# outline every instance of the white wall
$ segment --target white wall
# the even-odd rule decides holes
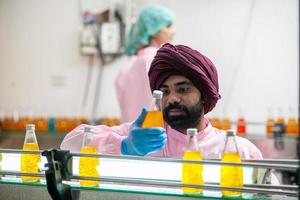
[[[176,32],[175,43],[189,45],[202,52],[212,59],[219,71],[219,77],[220,91],[222,98],[215,109],[210,115],[216,115],[221,116],[226,114],[234,118],[238,116],[239,110],[249,119],[253,121],[264,121],[267,115],[268,108],[272,109],[274,114],[278,114],[278,108],[282,109],[285,116],[289,115],[288,111],[290,106],[296,111],[298,104],[298,58],[299,54],[298,45],[298,0],[228,0],[224,1],[216,0],[192,0],[180,1],[175,4],[171,1],[153,1],[156,2],[162,2],[176,13],[177,17],[174,27]]]
[[[175,13],[177,17],[174,27],[176,33],[174,43],[188,45],[202,52],[212,59],[219,71],[220,92],[222,97],[216,108],[210,115],[221,115],[225,113],[231,117],[237,117],[239,107],[247,119],[254,121],[264,121],[267,114],[267,108],[272,107],[275,113],[280,106],[287,117],[289,107],[298,108],[298,26],[298,0],[188,0],[175,2],[170,0],[158,1],[129,1],[139,10],[144,3],[159,2],[171,8]],[[81,2],[70,0],[61,1],[57,0],[28,0],[24,1],[12,0],[0,0],[0,111],[4,110],[5,114],[10,114],[15,110],[19,110],[21,114],[31,111],[37,114],[41,113],[55,115],[71,115],[78,113],[90,116],[98,67],[98,62],[94,63],[91,81],[92,86],[89,91],[88,106],[82,106],[83,93],[88,69],[88,59],[79,54],[79,42],[80,12]],[[126,65],[126,58],[122,59],[104,69],[104,78],[102,82],[98,112],[98,116],[119,116],[119,111],[113,85],[114,78],[118,71]]]

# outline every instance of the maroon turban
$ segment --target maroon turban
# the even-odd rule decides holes
[[[204,103],[203,102],[204,110],[205,114],[211,111],[215,106],[217,102],[221,97],[217,90],[219,90],[218,81],[217,71],[213,63],[205,56],[199,52],[189,47],[182,45],[172,45],[167,43],[161,47],[158,51],[151,64],[150,69],[148,73],[150,84],[151,90],[159,89],[160,87],[167,78],[172,75],[181,75],[187,78],[198,88],[201,93]]]

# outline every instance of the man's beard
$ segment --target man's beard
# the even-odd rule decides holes
[[[163,110],[164,120],[173,128],[177,130],[181,130],[191,128],[196,128],[200,122],[200,120],[203,110],[203,105],[200,98],[198,103],[190,107],[185,106],[178,103],[171,104],[168,106]],[[169,115],[170,110],[173,110],[171,109],[176,109],[181,112],[181,114],[172,116]]]

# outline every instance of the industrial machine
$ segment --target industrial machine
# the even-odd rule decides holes
[[[29,151],[9,149],[0,149],[0,153],[2,156],[0,176],[0,199],[53,199],[57,200],[100,199],[109,199],[113,200],[124,199],[167,199],[171,198],[180,199],[222,199],[222,190],[240,191],[243,194],[238,199],[297,199],[299,195],[299,189],[297,185],[270,185],[270,175],[273,169],[293,171],[299,171],[299,160],[244,160],[240,163],[236,163],[222,162],[218,159],[196,161],[173,158],[151,157],[122,156],[116,155],[94,154],[71,153],[67,151],[58,150],[54,149],[41,151]],[[219,183],[220,169],[220,165],[232,165],[243,166],[244,176],[244,182],[243,187],[221,187]],[[204,185],[182,184],[180,180],[181,176],[181,167],[183,162],[188,163],[197,163],[203,165],[203,171]],[[100,162],[98,169],[99,173],[99,177],[91,177],[79,176],[78,169],[78,162],[81,157],[99,158]],[[20,171],[20,158],[22,154],[38,154],[42,156],[42,160],[39,169],[39,173],[25,173]],[[184,194],[182,190],[182,186],[194,188],[203,188],[202,194]],[[80,186],[79,180],[95,180],[100,181],[99,185],[91,187],[85,186]],[[32,182],[23,181],[20,177],[25,176],[40,177],[40,181]]]

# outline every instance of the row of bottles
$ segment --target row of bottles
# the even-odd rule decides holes
[[[232,129],[232,123],[230,119],[231,118],[226,117],[221,119],[222,118],[214,117],[209,119],[213,127],[223,130],[228,130]],[[245,118],[241,117],[237,119],[236,126],[236,131],[238,135],[243,136],[247,133],[247,124]]]
[[[22,132],[25,128],[26,124],[35,124],[36,129],[39,133],[50,132],[68,132],[72,130],[76,127],[81,124],[87,124],[88,120],[84,117],[59,117],[55,118],[53,117],[49,118],[39,117],[21,117],[16,119],[12,117],[5,117],[2,119],[0,119],[0,130],[7,132]],[[119,118],[114,118],[104,117],[98,120],[98,124],[102,124],[108,126],[113,126],[121,124]]]
[[[54,117],[49,118],[39,117],[21,117],[17,119],[15,119],[12,117],[5,117],[0,123],[0,130],[8,132],[22,132],[25,128],[26,124],[35,124],[36,131],[40,133],[47,132],[68,132],[73,129],[77,126],[83,123],[87,123],[87,119],[83,117],[76,117],[70,118],[64,117],[52,118]]]
[[[104,117],[100,119],[98,124],[100,124],[105,125],[110,127],[113,126],[120,125],[120,119],[118,118]]]
[[[265,130],[268,135],[272,135],[273,133],[274,124],[277,123],[283,124],[285,128],[285,131],[284,131],[286,135],[295,136],[299,135],[299,118],[294,117],[290,117],[287,119],[282,118],[284,117],[279,117],[276,119],[272,117],[268,117],[265,123]],[[227,130],[232,129],[232,123],[230,119],[228,118],[222,118],[214,117],[209,119],[212,125],[217,128],[223,130]],[[243,136],[247,134],[247,126],[249,126],[249,123],[243,118],[238,118],[236,124],[236,131],[238,135]]]
[[[286,135],[295,135],[295,136],[299,135],[299,119],[298,119],[295,117],[290,117],[286,120],[282,117],[277,118],[277,119],[271,117],[267,119],[266,126],[266,131],[268,135],[273,135],[274,131],[274,127],[276,123],[284,126],[284,131]]]
[[[239,188],[243,187],[243,170],[242,166],[221,165],[221,169],[220,186],[224,187],[228,187]],[[203,168],[202,164],[187,163],[183,163],[182,168],[182,178],[181,182],[184,184],[204,185],[203,176]],[[241,159],[235,139],[235,132],[230,130],[226,132],[226,140],[224,149],[222,155],[221,162],[229,162],[240,163]],[[197,129],[187,129],[188,144],[183,156],[183,160],[193,160],[197,161],[202,160],[202,156],[199,150],[197,142],[196,136],[198,132]],[[202,193],[202,188],[183,187],[182,189],[184,193],[189,194],[193,194]],[[241,192],[236,191],[222,190],[222,196],[240,196]]]

